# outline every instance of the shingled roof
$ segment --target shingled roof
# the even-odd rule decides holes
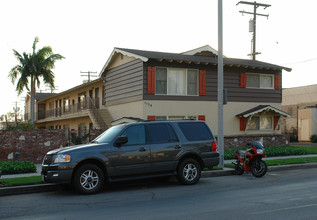
[[[36,93],[35,98],[35,100],[39,101],[46,98],[56,94],[57,93]]]
[[[111,60],[112,56],[116,53],[120,53],[131,57],[135,57],[136,59],[140,59],[146,63],[149,59],[160,61],[164,60],[169,62],[188,63],[211,65],[217,65],[218,61],[217,57],[205,56],[194,55],[190,55],[164,52],[150,51],[122,48],[115,48],[101,72],[101,75],[107,67]],[[258,69],[285,70],[289,72],[292,70],[290,68],[268,63],[255,60],[228,58],[224,57],[223,62],[225,66],[236,67],[240,67]]]

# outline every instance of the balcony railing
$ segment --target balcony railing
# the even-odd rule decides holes
[[[36,112],[36,120],[42,120],[48,118],[65,116],[74,114],[79,113],[85,110],[96,109],[94,108],[99,108],[99,98],[86,98],[86,99],[80,102],[73,105],[59,107],[54,109],[51,109],[46,111],[42,111]],[[25,115],[25,118],[29,118],[29,115]]]

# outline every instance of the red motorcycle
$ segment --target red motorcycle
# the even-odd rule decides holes
[[[232,163],[235,165],[235,171],[237,175],[242,175],[244,171],[247,172],[251,172],[253,176],[257,177],[261,177],[265,175],[267,171],[267,167],[266,163],[261,158],[265,157],[264,152],[264,148],[263,144],[259,141],[255,141],[247,144],[252,148],[245,150],[247,151],[240,150],[236,150],[235,154],[237,161]]]

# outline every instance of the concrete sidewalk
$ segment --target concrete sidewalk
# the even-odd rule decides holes
[[[22,194],[31,193],[46,192],[59,190],[62,188],[57,184],[39,184],[37,185],[22,186],[12,187],[0,187],[0,196]],[[268,166],[268,172],[287,170],[296,169],[317,168],[317,163],[308,163],[304,164],[295,164],[291,165],[273,166]],[[224,168],[223,170],[203,171],[201,175],[201,178],[215,177],[220,176],[234,175],[235,173],[234,169]],[[9,178],[21,177],[36,176],[41,176],[41,164],[36,164],[37,169],[37,173],[21,174],[7,175],[3,175],[0,179]],[[264,160],[281,159],[294,158],[317,157],[317,154],[313,155],[306,155],[294,156],[276,157],[272,157],[264,158]],[[231,163],[236,160],[225,160],[224,163]]]
[[[17,174],[6,175],[2,175],[0,181],[1,179],[10,178],[23,177],[36,176],[40,176],[41,174],[41,164],[35,164],[36,168],[37,168],[37,172],[35,173]],[[264,160],[280,159],[297,158],[313,157],[317,157],[317,154],[313,154],[315,155],[303,155],[291,156],[273,157],[268,157],[262,159]],[[236,160],[225,160],[224,163],[225,164],[234,162]]]

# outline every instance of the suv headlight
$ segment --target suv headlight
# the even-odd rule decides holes
[[[61,163],[70,162],[71,160],[71,159],[70,155],[67,155],[59,154],[57,155],[56,155],[53,163]]]

